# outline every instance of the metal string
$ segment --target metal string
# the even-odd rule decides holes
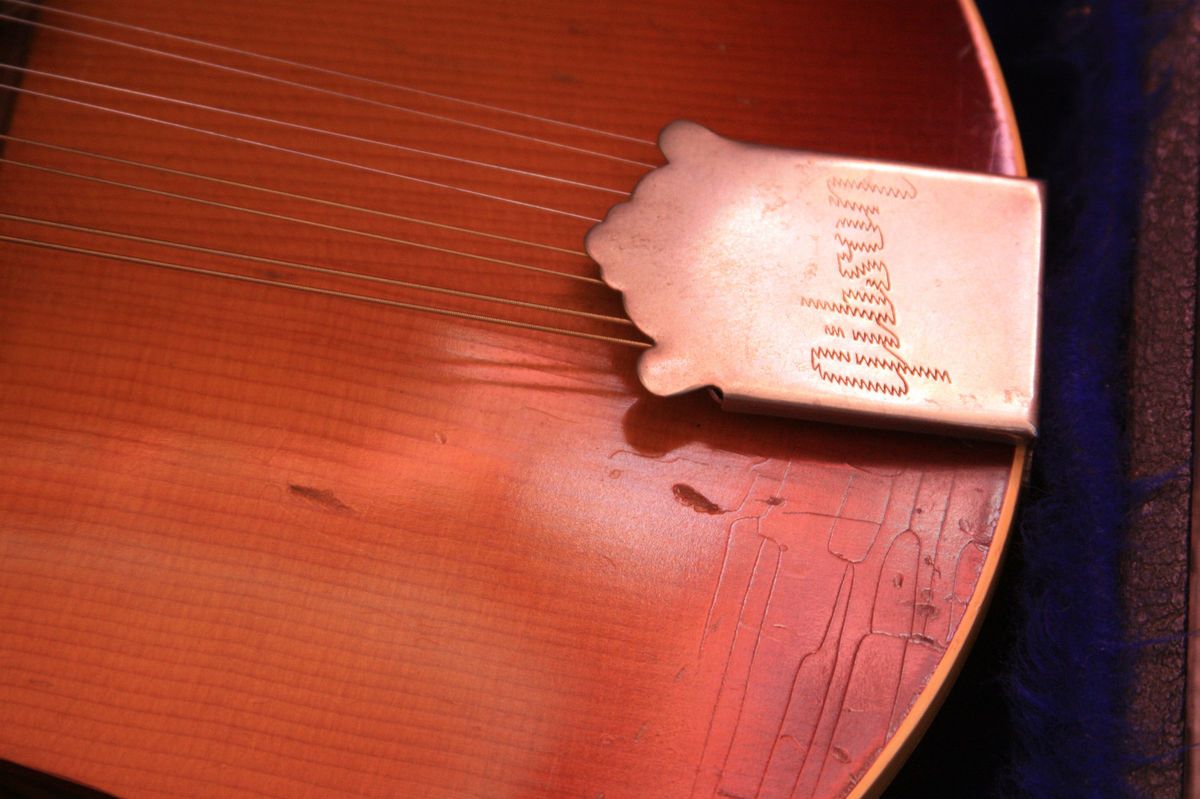
[[[400,144],[268,117],[250,113],[157,94],[17,65],[0,64],[0,68],[49,78],[71,83],[180,106],[288,128],[401,151],[428,157],[570,186],[623,196],[628,193],[623,190],[473,159],[408,146]]]
[[[49,250],[97,257],[169,270],[226,279],[239,282],[283,288],[305,293],[351,300],[372,304],[535,331],[562,335],[643,349],[651,347],[650,343],[610,336],[505,319],[478,314],[346,292],[180,264],[14,236],[0,234],[0,241],[14,243]]]
[[[590,284],[605,285],[599,278],[573,274],[499,258],[461,251],[357,229],[349,228],[253,208],[138,185],[17,160],[0,156],[0,162],[19,167],[170,198],[308,226],[331,231],[370,238],[391,243],[543,274]]]
[[[441,315],[642,348],[650,347],[649,343],[360,294],[7,235],[0,235],[0,241],[251,283]],[[253,255],[0,212],[2,219],[276,266],[546,312],[559,313],[600,322],[631,325],[628,319],[314,265]],[[397,150],[539,180],[620,195],[624,191],[578,181],[271,118],[46,71],[1,64],[1,68],[186,107]],[[95,41],[428,118],[648,168],[651,164],[376,100],[186,56],[0,13],[0,18]],[[355,169],[590,222],[600,221],[585,215],[312,153],[13,85],[13,91],[120,116]],[[595,284],[604,285],[601,280],[501,259],[190,196],[0,157],[0,162],[88,181],[276,219]],[[18,6],[33,7],[210,48],[387,87],[460,104],[644,144],[652,142],[399,85],[116,22],[18,0],[8,0]],[[578,251],[375,210],[71,148],[0,134],[0,138],[132,166],[321,204],[574,255],[586,255]]]
[[[626,318],[466,291],[311,264],[243,253],[103,229],[1,212],[0,219],[114,238],[238,260],[284,267],[306,272],[341,277],[409,289],[560,314],[631,327],[633,322]]]
[[[137,113],[18,86],[9,85],[2,88],[7,90],[150,123],[187,131],[331,164],[473,196],[484,199],[501,202],[533,210],[593,223],[602,221],[598,218],[521,200],[409,175],[363,164],[343,160],[234,135],[197,127]],[[22,69],[1,63],[0,68],[20,71]]]
[[[172,59],[318,93],[387,108],[396,111],[552,147],[648,168],[652,164],[538,137],[411,108],[370,98],[256,72],[154,48],[1,13],[0,18],[15,22]],[[418,89],[414,87],[373,79],[186,37],[171,34],[50,7],[36,6],[46,10],[193,44],[380,86],[467,106],[644,145],[655,146],[652,141],[464,99]],[[18,5],[28,7],[37,5],[19,0],[9,0]]]
[[[585,258],[589,257],[584,251],[434,221],[326,199],[173,168],[56,144],[0,133],[0,139],[109,162],[158,172],[287,198],[300,200],[343,210],[354,211],[402,222],[417,224],[443,230]]]

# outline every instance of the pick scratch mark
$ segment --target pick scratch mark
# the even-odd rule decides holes
[[[691,508],[696,512],[711,515],[723,514],[727,512],[718,505],[710,500],[694,488],[684,483],[677,483],[672,488],[673,495],[679,503]]]
[[[289,483],[289,492],[326,509],[341,513],[353,513],[354,509],[339,499],[333,491],[326,489],[319,489],[314,487]]]
[[[843,516],[840,512],[830,513],[824,513],[816,511],[802,510],[796,511],[783,511],[781,515],[792,516],[806,516],[829,519],[834,522],[844,519],[852,521],[861,521],[871,523],[876,523],[868,519],[860,519]]]
[[[523,406],[524,410],[540,414],[560,422],[570,424],[572,420],[537,407],[527,405]]]
[[[619,456],[631,456],[643,460],[655,461],[661,464],[673,464],[679,462],[684,462],[704,466],[709,465],[708,462],[693,458],[684,456],[649,455],[626,449],[615,449],[609,454],[608,459],[611,460]]]

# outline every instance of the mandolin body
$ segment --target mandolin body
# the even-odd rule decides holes
[[[686,117],[737,140],[1017,175],[1020,150],[992,57],[972,11],[951,3],[599,3],[171,2],[92,0],[51,5],[421,89],[421,94],[41,11],[17,99],[0,169],[0,213],[244,254],[270,263],[2,218],[0,233],[77,250],[0,243],[0,756],[129,798],[187,796],[578,797],[582,799],[836,797],[880,791],[945,691],[979,619],[1002,554],[1024,453],[1011,446],[723,413],[706,395],[654,399],[636,383],[638,349],[94,256],[90,250],[628,339],[632,328],[298,269],[302,263],[619,316],[621,297],[596,284],[498,264],[503,260],[594,279],[596,267],[579,252],[585,232],[660,159],[652,141],[663,124]],[[277,77],[272,81],[80,37],[59,27]],[[31,144],[48,143],[252,185],[250,190]],[[50,77],[51,72],[189,101],[183,106]],[[494,110],[499,107],[625,135],[621,139]],[[65,175],[44,167],[156,189],[157,195]],[[571,184],[465,163],[465,159],[562,177]],[[288,122],[292,127],[197,108],[198,103]],[[367,138],[455,156],[456,161],[371,143]],[[359,139],[335,138],[296,126],[337,130]],[[397,215],[491,234],[432,227]]]

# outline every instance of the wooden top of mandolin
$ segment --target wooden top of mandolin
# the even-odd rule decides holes
[[[416,92],[58,13],[42,10],[0,169],[0,632],[0,755],[131,798],[156,796],[653,797],[837,797],[878,788],[943,689],[985,600],[1006,532],[1022,456],[1013,447],[722,413],[706,396],[653,399],[635,381],[636,348],[278,288],[276,281],[633,340],[629,326],[412,289],[401,280],[614,316],[622,306],[581,251],[583,235],[659,158],[652,139],[668,120],[692,118],[730,138],[965,169],[1018,173],[1019,151],[990,57],[957,3],[570,3],[172,2],[95,0],[62,8],[420,89]],[[80,32],[225,65],[226,70],[80,36]],[[151,262],[251,276],[253,284],[151,266]],[[62,75],[188,101],[190,106],[65,80]],[[374,276],[374,281],[302,268],[304,264]],[[223,181],[130,165],[131,160]]]

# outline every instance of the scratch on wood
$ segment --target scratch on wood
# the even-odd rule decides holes
[[[682,483],[677,483],[672,487],[672,491],[677,501],[681,504],[691,508],[697,512],[712,515],[724,514],[726,511],[689,485]]]
[[[569,424],[572,423],[572,420],[563,416],[549,412],[541,408],[525,405],[523,409],[531,412],[540,414],[557,421]]]
[[[918,616],[922,616],[931,619],[936,618],[940,612],[938,607],[931,603],[919,603],[915,605],[915,612]]]
[[[691,463],[703,466],[709,465],[708,462],[694,458],[678,455],[672,456],[645,454],[633,450],[625,449],[615,449],[608,455],[608,459],[612,460],[619,456],[631,456],[643,460],[655,461],[661,464],[671,464],[681,462]]]
[[[310,486],[288,483],[289,492],[308,501],[333,511],[343,513],[352,513],[354,509],[339,499],[333,491],[326,489],[320,489]]]

